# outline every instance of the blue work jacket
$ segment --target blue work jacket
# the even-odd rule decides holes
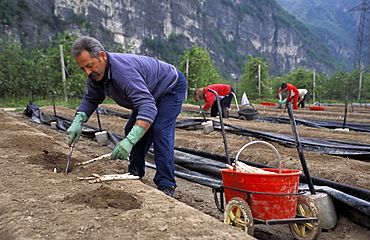
[[[106,52],[107,56],[107,65],[103,79],[99,81],[87,78],[86,82],[87,88],[82,101],[77,112],[85,112],[89,118],[101,102],[103,102],[106,96],[110,97],[120,106],[130,109],[134,109],[138,111],[137,120],[143,120],[152,124],[156,116],[157,112],[156,102],[176,85],[178,75],[177,70],[174,66],[154,58],[140,55],[120,53],[112,53]]]

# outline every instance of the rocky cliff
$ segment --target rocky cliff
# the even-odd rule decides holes
[[[57,33],[68,29],[72,34],[89,35],[97,38],[105,44],[135,44],[135,53],[160,57],[170,62],[169,57],[163,56],[157,45],[164,46],[175,54],[185,50],[195,44],[202,46],[209,50],[212,58],[225,75],[235,78],[241,76],[246,55],[261,56],[271,65],[271,72],[275,74],[281,74],[289,72],[293,68],[298,68],[304,66],[317,71],[330,71],[334,65],[330,59],[330,50],[310,31],[300,22],[280,7],[275,0],[28,0],[27,9],[15,25],[9,24],[0,26],[0,32],[2,36],[13,33],[22,41],[25,32],[34,39],[43,40],[50,40]]]

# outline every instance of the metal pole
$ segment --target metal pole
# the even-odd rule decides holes
[[[60,45],[60,49],[61,65],[62,75],[63,85],[65,101],[66,102],[68,101],[66,85],[66,81],[65,68],[64,60],[63,49],[63,45]]]
[[[315,70],[314,68],[313,79],[313,104],[315,101]]]
[[[99,129],[99,132],[102,132],[102,130],[100,118],[99,113],[99,106],[96,110],[97,117]]]
[[[189,85],[188,78],[189,64],[189,58],[187,58],[186,63],[186,75],[187,89],[185,99],[186,101],[188,96],[188,91]]]
[[[306,162],[302,148],[298,133],[295,120],[293,115],[293,111],[291,105],[291,103],[287,103],[288,110],[290,122],[294,136],[295,141],[297,150],[298,152],[301,163],[304,173],[306,180],[310,190],[311,194],[316,194],[316,192],[313,185],[312,180],[310,176]]]
[[[198,94],[196,94],[197,101],[199,105],[200,109],[200,113],[201,112],[204,119],[204,122],[207,122],[204,111],[203,112],[202,108]]]
[[[258,96],[260,99],[261,93],[261,67],[259,63],[258,68],[258,86],[259,92]]]
[[[56,115],[57,117],[56,112],[55,100],[55,96],[52,96],[53,108],[55,120],[56,118],[57,120]]]
[[[217,92],[211,89],[208,89],[208,90],[216,95],[217,103],[219,114],[220,122],[222,133],[224,144],[227,159],[227,163],[230,165],[231,165],[231,162],[230,158],[229,153],[227,142],[226,135],[224,127],[223,119],[222,115],[222,111],[220,103],[219,96]]]
[[[346,92],[345,94],[345,111],[343,123],[343,129],[345,128],[346,124],[347,115],[348,109],[348,96]]]
[[[359,99],[360,101],[361,95],[362,81],[362,71],[360,74],[359,85],[358,101]]]

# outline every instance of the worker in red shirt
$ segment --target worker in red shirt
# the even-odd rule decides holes
[[[232,92],[234,92],[233,88],[229,85],[223,84],[214,84],[206,87],[200,88],[199,88],[194,92],[193,97],[194,101],[204,100],[205,104],[202,108],[203,112],[211,108],[211,117],[216,117],[218,110],[216,95],[208,90],[209,89],[216,91],[219,96],[222,113],[221,113],[223,118],[228,118],[229,116],[229,111],[231,103],[232,97]]]
[[[294,85],[290,84],[283,82],[285,83],[282,83],[280,88],[278,91],[278,99],[280,104],[285,102],[284,101],[282,98],[281,91],[285,91],[287,94],[286,102],[288,103],[292,101],[293,99],[293,109],[298,109],[298,108],[299,91],[298,90]]]

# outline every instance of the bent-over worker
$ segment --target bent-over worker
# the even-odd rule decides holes
[[[174,136],[177,117],[181,110],[187,87],[185,78],[181,72],[173,66],[152,57],[131,54],[107,52],[99,41],[91,37],[80,37],[73,44],[71,53],[77,64],[87,75],[87,89],[73,121],[67,132],[69,144],[79,140],[82,130],[81,125],[86,122],[98,106],[108,96],[121,106],[133,110],[124,130],[125,138],[117,144],[111,154],[111,159],[129,159],[128,171],[132,174],[141,177],[145,175],[145,156],[153,142],[156,173],[153,180],[159,190],[172,197],[177,187],[174,172]]]
[[[284,102],[283,101],[281,91],[285,91],[287,93],[286,102],[288,103],[292,101],[293,99],[293,109],[298,109],[298,102],[299,94],[298,90],[294,85],[290,84],[284,82],[284,83],[281,84],[281,86],[278,91],[278,99],[280,104]]]
[[[308,93],[307,89],[298,89],[299,95],[298,107],[304,108],[305,106],[305,102],[307,98],[308,94]]]
[[[219,96],[220,100],[220,104],[222,113],[220,113],[222,117],[227,118],[229,117],[229,111],[232,99],[232,92],[234,92],[233,88],[229,85],[223,84],[214,84],[206,87],[200,88],[197,89],[193,94],[193,98],[195,101],[204,100],[205,102],[204,106],[202,108],[203,112],[211,108],[211,117],[216,117],[218,112],[219,112],[218,109],[216,95],[208,90],[209,89],[216,91]]]

